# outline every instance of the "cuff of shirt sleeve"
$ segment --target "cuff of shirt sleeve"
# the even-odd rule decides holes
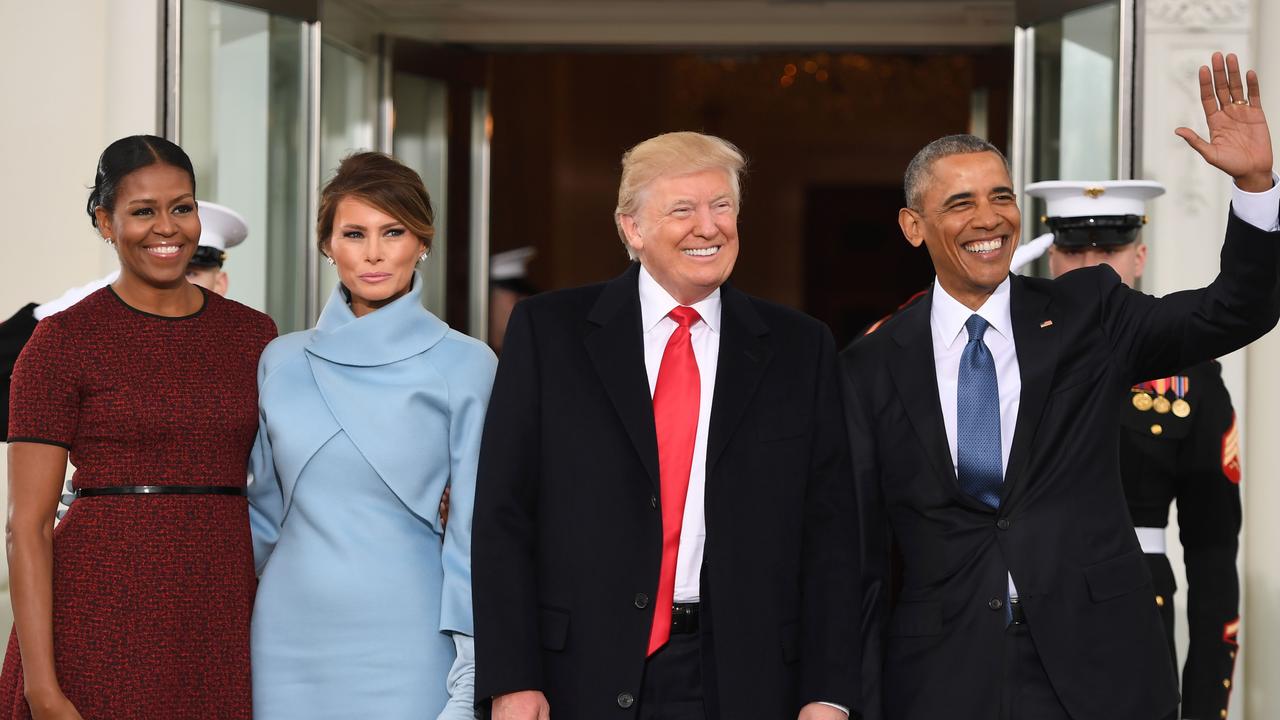
[[[1272,232],[1280,229],[1280,178],[1273,172],[1272,177],[1273,185],[1269,190],[1258,193],[1247,192],[1232,183],[1232,208],[1238,218],[1263,231]]]
[[[454,632],[453,637],[455,648],[455,660],[447,676],[446,682],[450,698],[436,720],[470,720],[475,717],[474,688],[475,654],[473,637]]]
[[[819,704],[831,707],[836,709],[844,713],[847,718],[850,714],[850,710],[844,706],[834,703],[822,701],[818,701],[818,705]]]

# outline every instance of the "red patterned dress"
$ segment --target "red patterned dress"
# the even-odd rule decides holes
[[[162,495],[87,496],[76,500],[53,534],[53,622],[55,666],[61,688],[86,720],[251,719],[249,632],[255,580],[246,498],[236,495]],[[11,392],[9,442],[44,442],[69,448],[76,488],[143,485],[245,486],[248,457],[257,427],[256,367],[261,351],[277,332],[268,316],[206,291],[202,310],[178,319],[152,315],[130,308],[107,286],[69,309],[41,321],[14,368]],[[16,635],[11,635],[0,679],[0,719],[32,717],[24,697],[21,658]]]

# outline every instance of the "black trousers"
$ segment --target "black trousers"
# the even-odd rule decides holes
[[[714,716],[708,712],[706,693],[703,682],[704,664],[702,649],[702,635],[698,632],[673,634],[667,644],[647,660],[641,687],[638,720],[709,720]]]

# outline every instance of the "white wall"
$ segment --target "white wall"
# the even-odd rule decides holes
[[[1274,331],[1250,348],[1247,355],[1247,380],[1251,399],[1247,419],[1249,454],[1245,457],[1249,490],[1245,507],[1247,592],[1246,600],[1250,613],[1246,616],[1248,673],[1245,703],[1250,718],[1272,718],[1280,711],[1280,562],[1276,552],[1280,545],[1280,475],[1280,391],[1280,332]],[[1272,0],[1256,0],[1253,4],[1253,53],[1261,84],[1261,95],[1269,117],[1273,148],[1280,150],[1280,49],[1274,41],[1280,33],[1280,4]]]
[[[1166,183],[1170,193],[1156,202],[1146,234],[1152,250],[1143,289],[1158,294],[1206,284],[1217,271],[1221,236],[1228,211],[1230,179],[1208,166],[1171,131],[1181,124],[1207,135],[1194,74],[1215,49],[1239,54],[1243,66],[1258,68],[1264,100],[1280,91],[1280,50],[1262,41],[1280,32],[1280,4],[1270,0],[1234,0],[1216,3],[1187,3],[1180,0],[1149,0],[1146,5],[1145,68],[1140,92],[1143,108],[1142,155],[1137,176]],[[1276,718],[1280,703],[1280,570],[1275,548],[1280,546],[1280,527],[1274,520],[1280,512],[1280,489],[1276,483],[1280,449],[1274,439],[1280,435],[1280,381],[1273,376],[1280,365],[1280,334],[1274,332],[1248,348],[1221,359],[1241,430],[1244,517],[1240,559],[1242,591],[1241,651],[1235,675],[1229,718]],[[1186,608],[1185,582],[1174,522],[1170,524],[1170,555],[1179,574],[1178,608]],[[1280,103],[1270,102],[1273,138],[1280,139]],[[1185,620],[1179,626],[1180,655],[1185,658]]]
[[[0,0],[0,95],[6,107],[0,115],[0,136],[3,140],[4,170],[0,174],[0,213],[11,221],[0,237],[0,320],[29,302],[45,302],[67,289],[104,275],[116,266],[115,255],[94,233],[84,209],[99,154],[110,141],[129,134],[156,133],[159,48],[159,0],[95,0],[88,2]],[[0,552],[0,630],[4,633],[10,623],[6,567]],[[0,464],[0,501],[7,500],[7,461]]]

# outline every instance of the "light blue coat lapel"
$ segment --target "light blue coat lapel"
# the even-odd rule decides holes
[[[305,349],[307,363],[327,413],[346,434],[374,470],[409,509],[439,530],[438,501],[449,474],[449,446],[432,447],[422,439],[449,437],[449,387],[424,355],[444,338],[449,327],[421,306],[422,279],[416,274],[411,292],[393,302],[358,319],[352,314],[340,285],[334,290]],[[291,493],[286,489],[286,508]]]

